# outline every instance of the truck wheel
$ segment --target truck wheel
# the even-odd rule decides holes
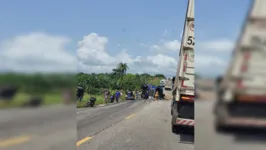
[[[215,131],[219,133],[221,133],[223,131],[223,127],[217,124],[215,126]]]
[[[217,123],[215,126],[215,131],[218,133],[224,133],[228,132],[228,128],[225,126],[221,125]]]
[[[172,133],[176,133],[176,129],[177,130],[175,125],[172,125]]]
[[[180,130],[179,126],[173,125],[172,126],[172,133],[179,134],[181,130]]]

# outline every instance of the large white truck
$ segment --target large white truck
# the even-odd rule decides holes
[[[194,84],[195,80],[194,57],[194,0],[188,0],[187,10],[186,13],[182,39],[179,54],[179,60],[175,80],[173,92],[172,91],[173,97],[173,102],[171,106],[172,124],[172,133],[179,133],[183,127],[194,129]]]
[[[172,83],[171,79],[167,79],[165,83],[165,88],[164,86],[165,90],[171,91],[173,86],[172,87]]]
[[[250,9],[243,24],[241,33],[234,49],[231,60],[225,74],[217,79],[217,100],[214,108],[215,118],[215,127],[218,132],[223,131],[229,127],[249,127],[247,128],[256,127],[266,127],[266,8],[265,10],[266,0],[252,0]]]

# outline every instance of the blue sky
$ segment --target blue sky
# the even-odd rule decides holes
[[[164,42],[177,40],[180,41],[180,35],[182,31],[187,2],[187,0],[170,0],[166,1],[156,0],[136,0],[132,1],[118,0],[107,1],[99,0],[80,1],[60,0],[55,1],[49,0],[44,1],[30,0],[19,1],[11,0],[4,0],[0,2],[0,15],[1,21],[0,32],[1,52],[3,57],[8,55],[3,51],[8,51],[12,46],[5,46],[7,41],[17,45],[21,44],[19,51],[24,51],[23,47],[23,42],[28,41],[27,49],[36,48],[39,43],[29,44],[29,35],[33,39],[40,38],[45,45],[54,45],[50,48],[47,47],[39,49],[50,49],[55,51],[58,47],[62,53],[60,59],[64,59],[64,63],[58,64],[57,68],[63,65],[75,62],[71,56],[76,57],[76,53],[82,52],[82,56],[79,60],[91,58],[87,56],[92,48],[99,52],[107,53],[105,59],[115,60],[124,58],[128,58],[132,59],[132,67],[129,71],[134,72],[149,72],[153,73],[168,72],[167,75],[171,75],[175,72],[173,63],[173,59],[176,59],[177,51],[172,50],[168,51],[163,49],[159,52],[152,51],[150,47],[154,45],[160,46]],[[196,42],[195,55],[197,64],[197,55],[201,61],[209,58],[218,57],[224,61],[228,60],[230,52],[230,46],[216,50],[212,50],[209,46],[204,46],[205,43],[218,41],[219,45],[227,45],[229,41],[233,42],[237,36],[249,6],[250,0],[195,0],[195,38]],[[93,66],[87,62],[86,65],[78,63],[80,70],[86,72],[100,72],[109,71],[115,61],[109,63],[100,61],[100,56],[92,64],[99,62],[99,65]],[[161,67],[169,67],[172,69],[156,69],[160,64],[153,64],[146,62],[141,69],[142,64],[133,64],[137,57],[141,56],[143,61],[161,58],[167,59],[160,54],[171,57],[169,60],[169,66],[163,65]],[[217,70],[210,70],[210,66],[205,63],[196,68],[197,72],[208,75],[215,75],[222,72],[223,67]],[[80,41],[91,43],[89,40],[100,38],[106,38],[108,42],[99,42],[105,46],[83,44],[83,47],[76,45]],[[10,67],[7,63],[5,68],[16,70],[15,63]],[[52,41],[53,37],[59,42],[58,46]],[[92,32],[96,34],[93,38],[89,36]],[[36,54],[37,60],[44,59]],[[62,56],[71,60],[68,63]],[[55,57],[49,60],[55,62]],[[227,41],[227,44],[222,44],[221,42]],[[27,66],[25,61],[25,68],[32,68]],[[24,36],[27,40],[21,40]],[[69,42],[61,44],[65,40]],[[28,49],[27,54],[31,54]],[[44,51],[42,54],[49,53]],[[148,57],[150,56],[159,56],[157,57]],[[16,39],[19,35],[20,39]],[[53,53],[53,51],[48,52]]]

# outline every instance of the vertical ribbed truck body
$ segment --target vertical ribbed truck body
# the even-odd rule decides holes
[[[249,11],[243,24],[241,33],[233,51],[231,60],[224,76],[216,80],[217,88],[217,100],[214,108],[215,116],[215,126],[217,131],[221,131],[227,127],[266,127],[266,8],[265,10],[266,0],[252,0]]]
[[[194,34],[194,0],[188,0],[187,11],[186,13],[182,39],[179,53],[178,58],[179,59],[178,64],[176,76],[173,91],[173,102],[171,106],[172,122],[172,132],[177,133],[181,127],[189,127],[194,128],[194,89],[195,80],[194,57],[194,47],[195,43]]]

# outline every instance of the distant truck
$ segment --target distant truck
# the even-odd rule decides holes
[[[165,88],[164,86],[165,90],[172,90],[173,85],[172,87],[172,81],[168,79],[167,81],[166,79]]]
[[[266,6],[266,0],[253,0],[251,7],[245,20],[241,34],[233,52],[233,56],[225,75],[217,78],[216,85],[217,100],[214,108],[215,120],[215,128],[217,132],[222,132],[231,127],[238,128],[266,128],[266,57],[266,30],[265,26],[266,14],[266,9],[260,6]]]
[[[188,0],[187,11],[186,13],[184,26],[182,39],[179,54],[179,61],[176,75],[174,84],[174,88],[172,92],[173,96],[173,102],[171,106],[172,123],[172,133],[180,133],[183,127],[192,129],[194,132],[194,106],[195,80],[194,57],[194,0]],[[172,85],[172,79],[170,82]]]
[[[167,80],[163,79],[161,80],[160,81],[160,86],[165,87],[166,83],[166,81]]]

